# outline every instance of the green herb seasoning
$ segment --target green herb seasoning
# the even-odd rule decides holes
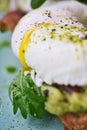
[[[17,68],[13,66],[10,66],[6,67],[6,72],[11,73],[15,73],[17,69]]]
[[[10,45],[11,44],[7,41],[2,41],[4,42],[0,42],[0,49],[1,49],[5,47],[9,47]]]

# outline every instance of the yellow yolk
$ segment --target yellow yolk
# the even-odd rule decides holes
[[[20,46],[19,53],[19,57],[20,61],[25,68],[31,68],[26,64],[25,57],[25,53],[30,40],[30,37],[33,31],[34,30],[30,30],[26,31],[24,35]]]
[[[24,35],[19,49],[19,57],[20,61],[25,68],[29,70],[31,70],[31,67],[28,66],[25,59],[25,53],[27,48],[30,41],[31,36],[34,31],[40,27],[43,26],[47,27],[51,25],[51,23],[42,23],[40,24],[39,24],[32,29],[31,30],[27,30]]]

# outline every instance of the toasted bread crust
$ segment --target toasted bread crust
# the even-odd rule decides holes
[[[9,30],[13,31],[15,27],[18,22],[26,13],[17,11],[12,11],[8,13],[0,20],[0,28],[2,31],[6,31],[7,29],[11,29]]]
[[[87,130],[87,113],[75,113],[77,114],[73,113],[67,113],[67,114],[60,116],[59,117],[60,121],[61,120],[65,127],[65,130]]]

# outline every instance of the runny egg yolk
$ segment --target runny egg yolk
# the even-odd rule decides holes
[[[43,26],[47,27],[51,25],[51,23],[42,23],[40,24],[39,24],[30,30],[27,30],[24,35],[22,41],[20,45],[19,52],[19,57],[20,61],[24,67],[30,71],[32,68],[27,65],[25,58],[25,53],[28,46],[29,45],[31,36],[33,32],[42,26]]]

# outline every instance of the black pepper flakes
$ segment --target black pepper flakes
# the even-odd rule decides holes
[[[61,19],[60,22],[63,22]]]
[[[23,33],[23,31],[19,31],[22,33]]]
[[[75,21],[75,23],[78,23],[78,21]]]
[[[22,53],[25,53],[25,50],[22,50]]]
[[[52,29],[52,31],[56,31],[56,29]]]
[[[50,91],[46,90],[45,89],[44,94],[47,98],[49,94],[49,92]]]
[[[63,26],[59,27],[62,29],[63,29]]]
[[[87,34],[84,39],[86,40],[87,38]]]
[[[65,26],[68,26],[68,24],[65,24]]]
[[[48,14],[48,17],[52,18],[50,11]]]
[[[52,36],[49,38],[53,39],[55,37]]]
[[[46,38],[44,38],[43,41],[46,41]]]

